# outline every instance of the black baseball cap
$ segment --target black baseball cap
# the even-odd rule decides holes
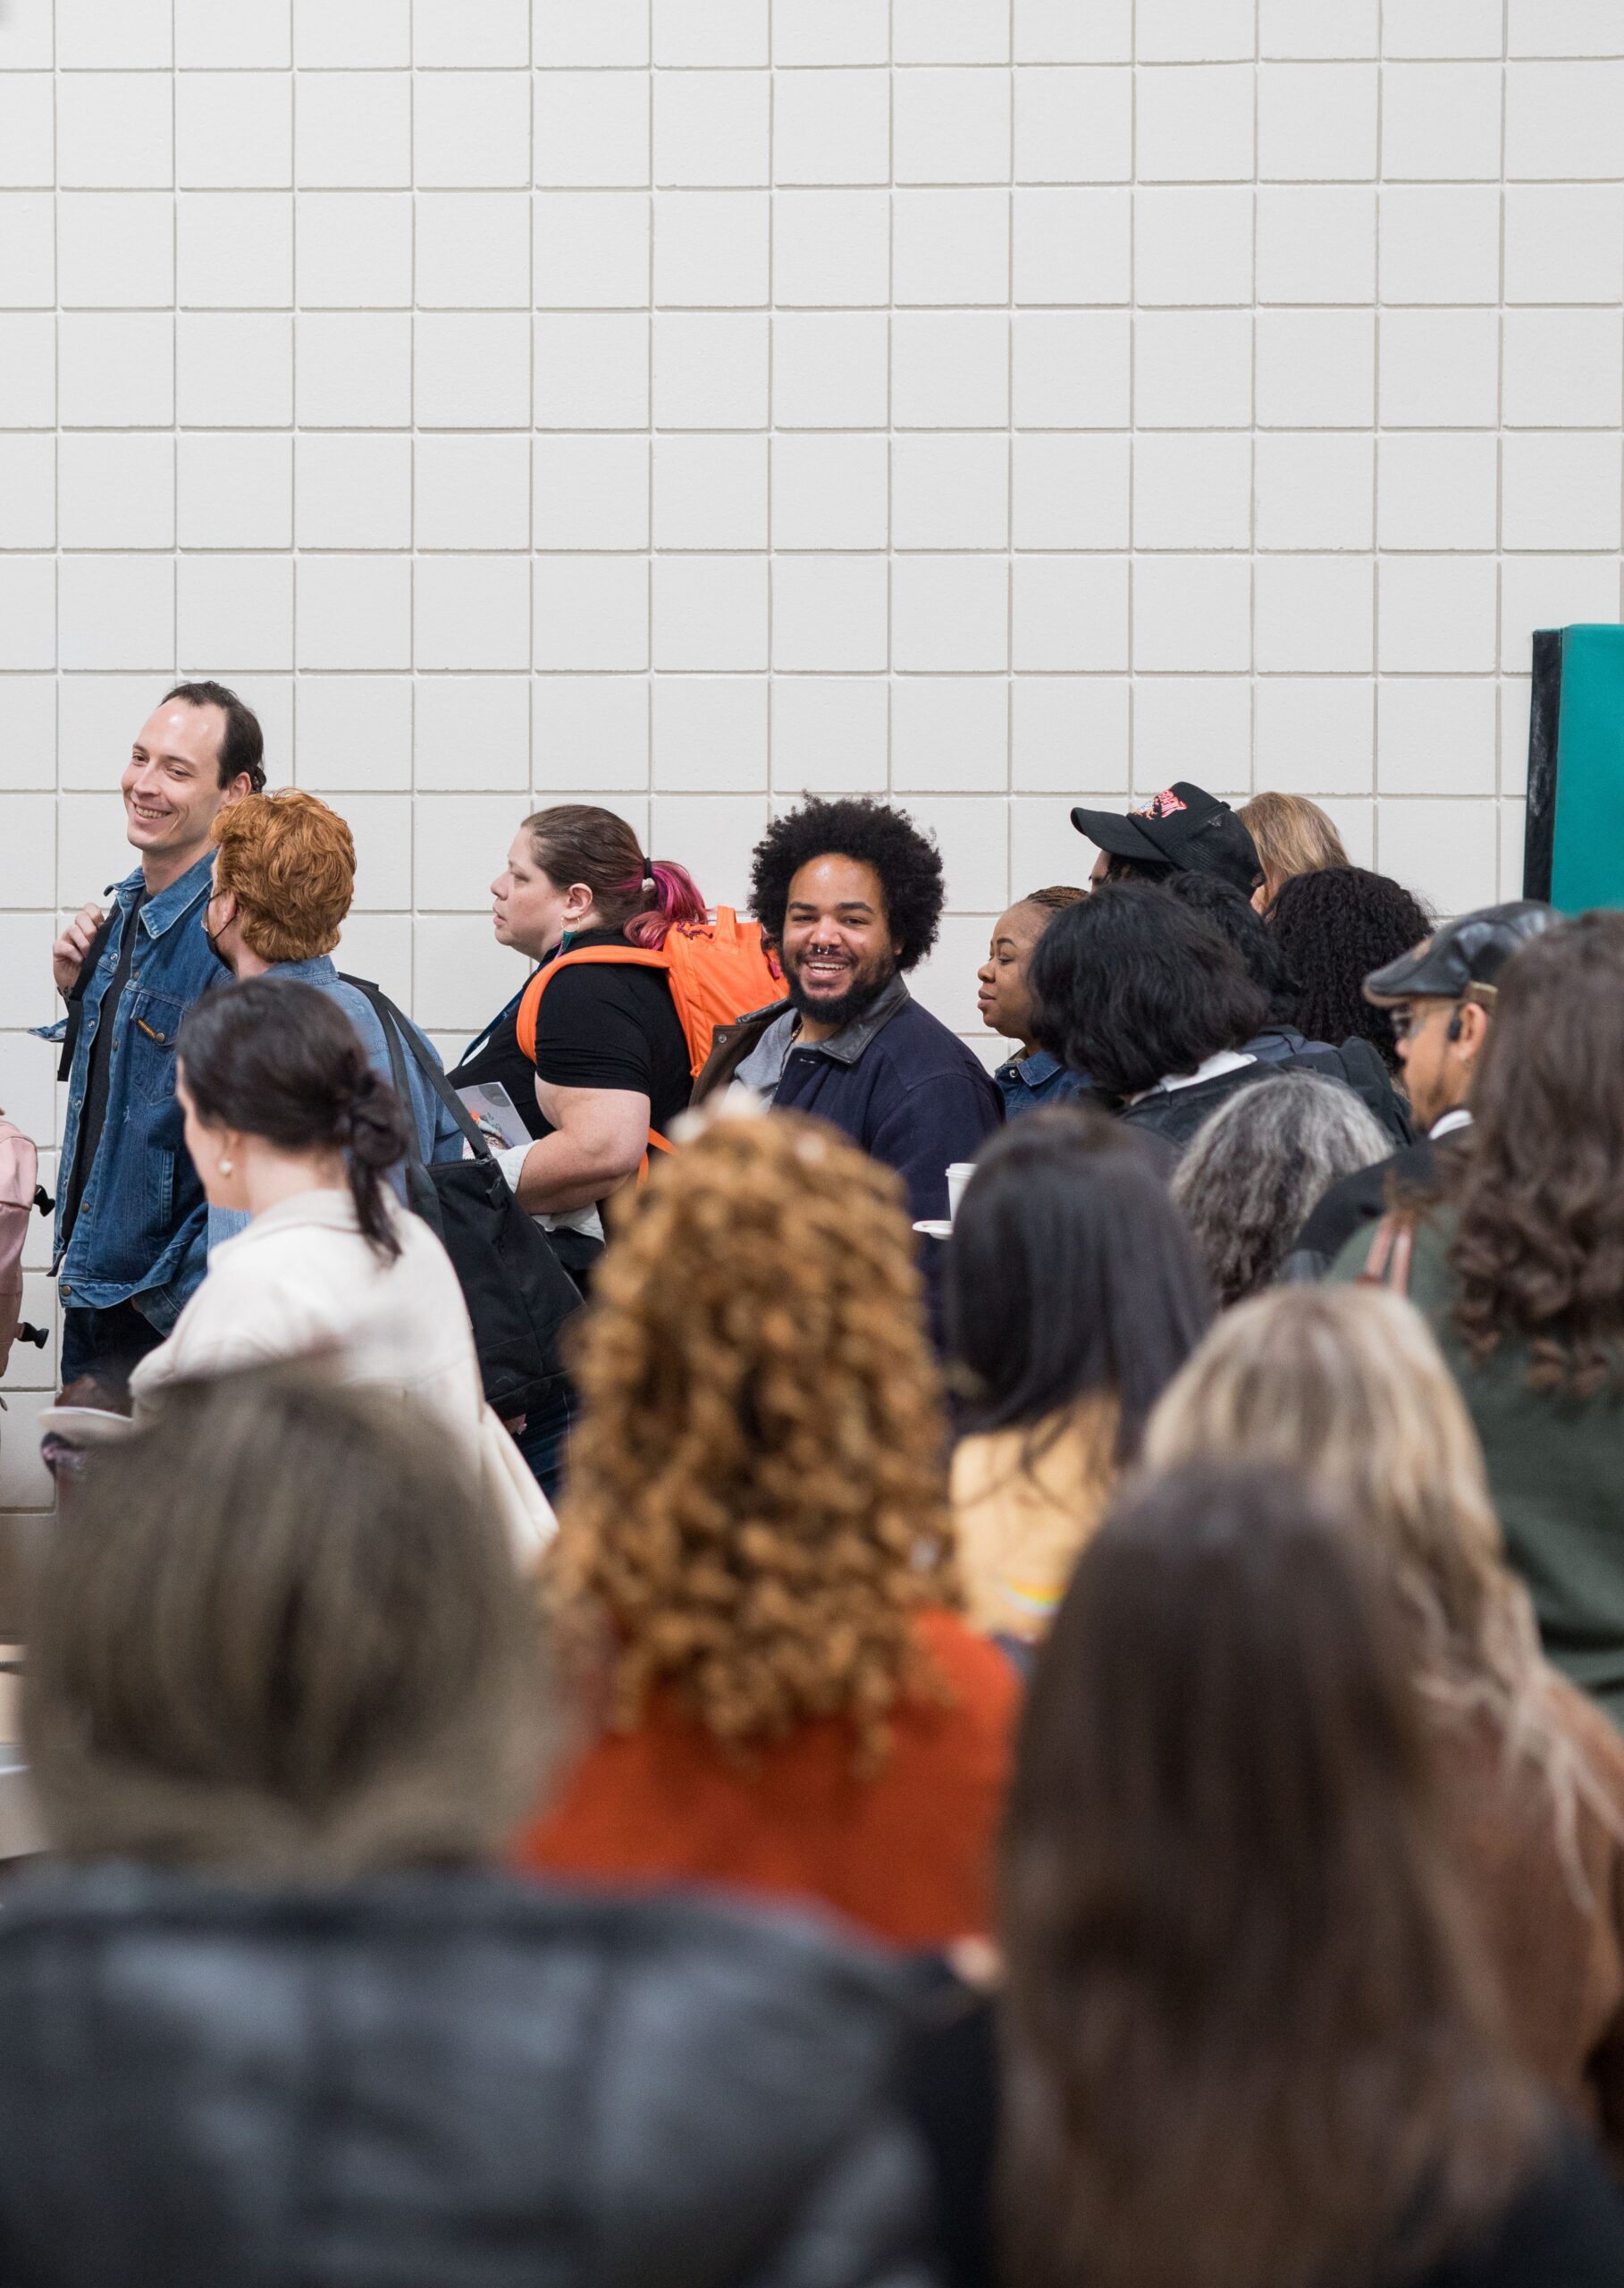
[[[1380,1007],[1417,997],[1462,1000],[1474,995],[1493,997],[1502,969],[1519,948],[1561,919],[1552,906],[1538,901],[1519,900],[1476,910],[1442,926],[1404,955],[1367,975],[1363,983],[1365,999]]]
[[[1249,896],[1264,876],[1250,831],[1230,805],[1189,782],[1177,782],[1156,795],[1147,808],[1124,813],[1074,807],[1070,813],[1073,828],[1113,856],[1218,876]]]

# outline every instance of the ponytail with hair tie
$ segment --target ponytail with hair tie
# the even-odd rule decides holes
[[[405,1115],[394,1090],[358,1052],[355,1071],[334,1124],[334,1139],[345,1152],[349,1187],[362,1235],[389,1260],[401,1252],[384,1202],[383,1175],[403,1157],[408,1146]]]

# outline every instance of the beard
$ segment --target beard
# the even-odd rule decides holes
[[[798,967],[791,970],[786,963],[786,980],[789,999],[798,1014],[823,1025],[839,1029],[863,1017],[899,972],[894,955],[879,956],[873,963],[854,968],[845,991],[837,996],[807,994],[801,983]]]

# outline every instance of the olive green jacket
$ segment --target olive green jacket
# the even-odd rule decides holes
[[[1618,1728],[1624,1732],[1624,1387],[1584,1401],[1531,1390],[1527,1381],[1530,1352],[1525,1339],[1507,1337],[1481,1367],[1471,1363],[1452,1323],[1453,1278],[1446,1257],[1454,1221],[1445,1208],[1425,1217],[1417,1231],[1408,1292],[1428,1320],[1463,1393],[1484,1448],[1493,1498],[1503,1525],[1510,1563],[1530,1590],[1548,1658],[1601,1703]],[[1378,1225],[1370,1224],[1350,1239],[1328,1271],[1332,1282],[1351,1283],[1365,1266]]]

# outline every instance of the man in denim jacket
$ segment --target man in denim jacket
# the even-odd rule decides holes
[[[52,947],[55,985],[80,1007],[59,1179],[54,1266],[63,1306],[61,1375],[64,1385],[88,1373],[115,1384],[169,1332],[206,1267],[206,1204],[184,1145],[175,1088],[175,1039],[186,1009],[226,973],[214,955],[200,920],[210,889],[212,824],[222,809],[264,786],[263,736],[255,715],[223,686],[202,682],[176,686],[138,734],[122,782],[129,838],[142,862],[116,889],[116,904],[91,973],[80,975],[105,916],[94,902],[84,906]]]

